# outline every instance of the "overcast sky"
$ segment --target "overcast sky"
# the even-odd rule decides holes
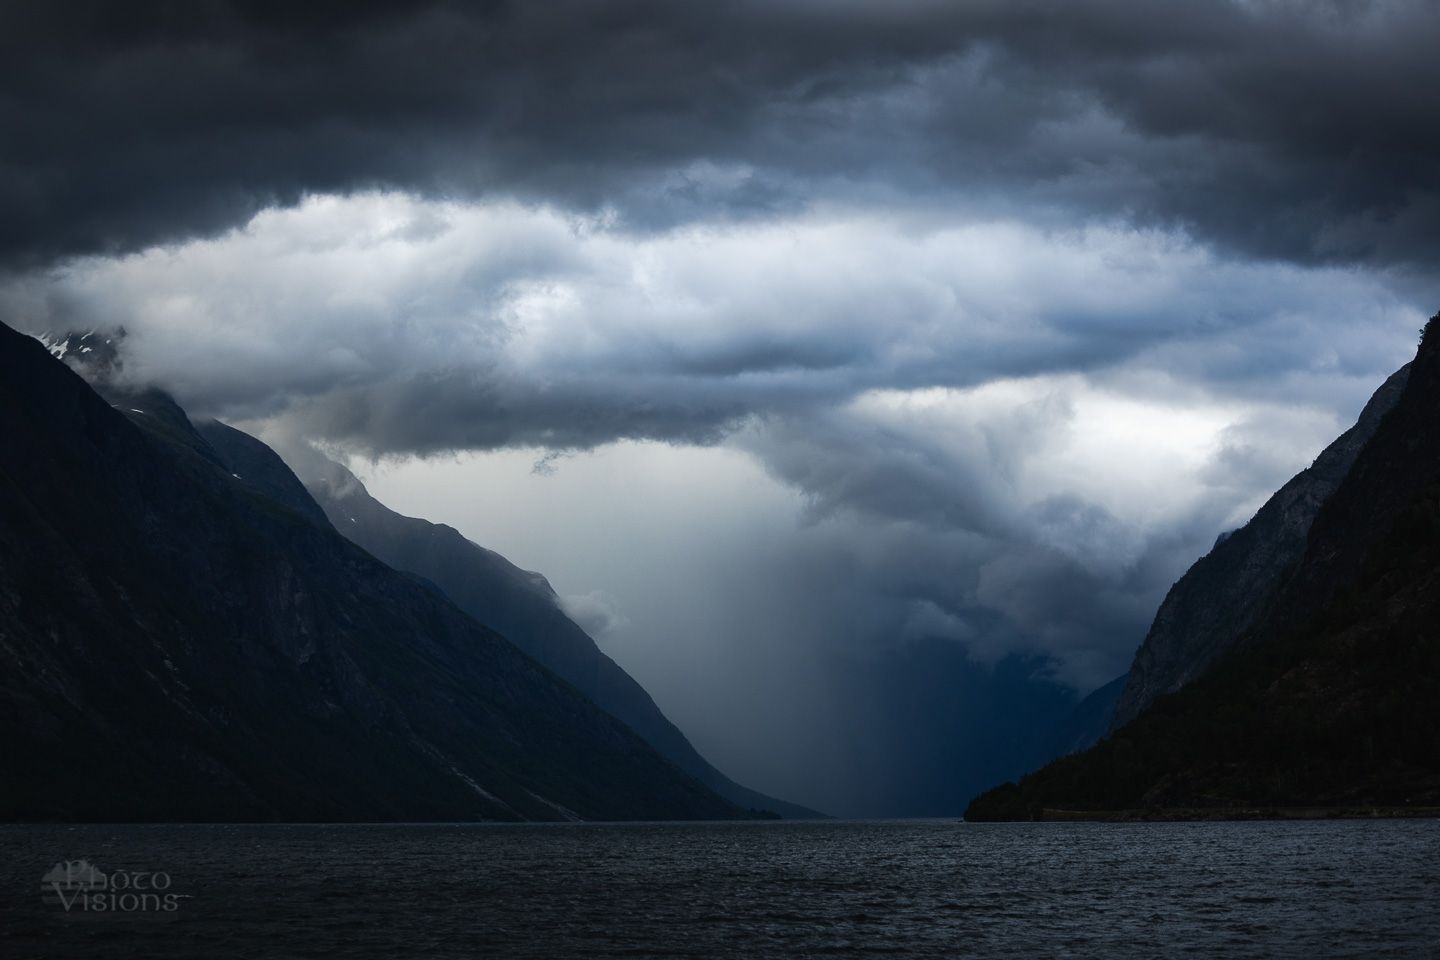
[[[552,578],[576,614],[721,766],[761,787],[788,788],[809,735],[758,748],[777,723],[796,730],[837,708],[806,678],[827,655],[862,656],[919,638],[946,637],[986,662],[1015,651],[1049,656],[1056,677],[1083,692],[1124,670],[1168,584],[1351,421],[1371,391],[1412,352],[1418,328],[1440,302],[1432,265],[1440,249],[1440,7],[1428,2],[1054,0],[773,0],[722,4],[567,0],[532,4],[5,4],[0,14],[0,312],[30,332],[124,325],[126,375],[171,389],[190,409],[265,430],[296,430],[349,451],[381,500],[458,528]]]

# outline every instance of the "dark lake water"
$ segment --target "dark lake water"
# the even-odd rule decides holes
[[[849,957],[1440,957],[1440,820],[1274,823],[972,825],[949,821],[511,826],[0,826],[0,957],[369,957]],[[50,875],[68,895],[42,894],[42,877],[66,861],[70,868]],[[104,884],[78,864],[82,859],[105,873]]]

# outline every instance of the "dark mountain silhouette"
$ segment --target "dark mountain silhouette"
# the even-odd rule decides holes
[[[711,766],[660,710],[643,687],[600,650],[592,638],[563,611],[552,588],[542,575],[520,569],[501,555],[471,542],[452,527],[398,514],[375,499],[349,470],[309,447],[296,444],[283,450],[336,530],[394,568],[414,574],[435,584],[464,611],[497,631],[580,690],[597,705],[624,722],[677,766],[737,805],[795,818],[813,818],[821,815],[805,807],[769,797],[739,785]],[[265,445],[220,423],[200,426],[201,432],[228,455],[238,471],[275,472],[264,465],[265,455],[275,456]],[[276,495],[291,498],[294,491],[280,491]]]
[[[1355,425],[1330,444],[1307,469],[1295,476],[1267,501],[1246,525],[1219,538],[1209,554],[1197,561],[1170,590],[1135,657],[1110,725],[1113,730],[1132,720],[1157,697],[1175,691],[1204,674],[1216,658],[1232,648],[1247,631],[1304,552],[1310,527],[1321,507],[1344,479],[1359,453],[1404,389],[1410,371],[1408,364],[1388,378],[1368,402]]]
[[[1407,376],[1393,377],[1381,391],[1398,390],[1387,412],[1375,418],[1348,468],[1315,514],[1296,564],[1279,575],[1243,628],[1205,674],[1173,694],[1162,696],[1090,751],[1064,759],[976,798],[966,816],[977,819],[1034,818],[1051,811],[1183,810],[1219,811],[1259,807],[1361,807],[1412,808],[1440,805],[1440,563],[1440,319],[1430,320]]]
[[[115,395],[118,410],[38,342],[0,325],[0,658],[0,820],[397,820],[707,818],[740,816],[743,812],[664,759],[629,729],[495,632],[477,623],[425,582],[395,571],[336,533],[281,464],[232,470],[234,452],[257,442],[225,433],[219,449],[191,427],[183,411],[160,392]]]

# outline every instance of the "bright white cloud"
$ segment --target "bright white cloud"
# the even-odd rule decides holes
[[[516,205],[462,206],[375,194],[315,198],[295,209],[268,212],[226,236],[121,258],[79,260],[50,276],[17,280],[3,291],[6,312],[27,328],[57,330],[77,321],[124,324],[131,333],[129,373],[166,384],[191,406],[236,414],[288,412],[309,418],[315,430],[381,451],[537,443],[582,446],[624,437],[707,438],[747,415],[846,402],[863,391],[975,385],[998,378],[1140,366],[1152,355],[1170,375],[1201,386],[1223,378],[1228,391],[1264,389],[1279,377],[1332,377],[1345,368],[1369,382],[1397,364],[1420,315],[1365,274],[1223,261],[1176,235],[1114,227],[1053,231],[1012,223],[934,224],[856,211],[638,235],[548,209]]]

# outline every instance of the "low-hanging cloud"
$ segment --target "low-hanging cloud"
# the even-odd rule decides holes
[[[1052,658],[1063,677],[1083,688],[1119,668],[1168,583],[1191,558],[1324,444],[1404,355],[1422,315],[1378,277],[1341,268],[1254,263],[1220,255],[1179,234],[1118,224],[1063,229],[1006,221],[941,224],[861,209],[651,232],[538,206],[441,204],[393,194],[369,194],[268,212],[228,235],[117,258],[86,258],[3,287],[0,307],[34,331],[124,324],[124,377],[165,386],[195,413],[283,423],[285,429],[371,456],[398,457],[464,450],[538,448],[546,471],[566,470],[563,454],[631,440],[730,446],[752,455],[776,481],[801,493],[811,522],[834,522],[834,565],[807,546],[805,564],[838,577],[857,606],[837,621],[814,611],[814,623],[866,624],[860,646],[926,635],[952,638],[984,660],[1022,649]]]
[[[713,444],[754,417],[793,417],[843,405],[867,392],[951,389],[1054,373],[1140,378],[1147,369],[1165,372],[1162,395],[1189,388],[1197,397],[1221,384],[1230,396],[1275,394],[1277,380],[1318,379],[1349,405],[1397,363],[1420,314],[1380,280],[1344,269],[1287,267],[1223,258],[1179,235],[1118,225],[1061,229],[998,221],[939,226],[861,211],[638,234],[545,207],[435,205],[390,193],[319,199],[290,210],[268,212],[221,238],[156,249],[122,258],[87,258],[4,285],[0,305],[23,328],[59,333],[78,326],[126,326],[126,374],[138,382],[160,382],[197,412],[242,419],[286,415],[312,435],[382,455],[526,445],[578,450],[624,438]]]

